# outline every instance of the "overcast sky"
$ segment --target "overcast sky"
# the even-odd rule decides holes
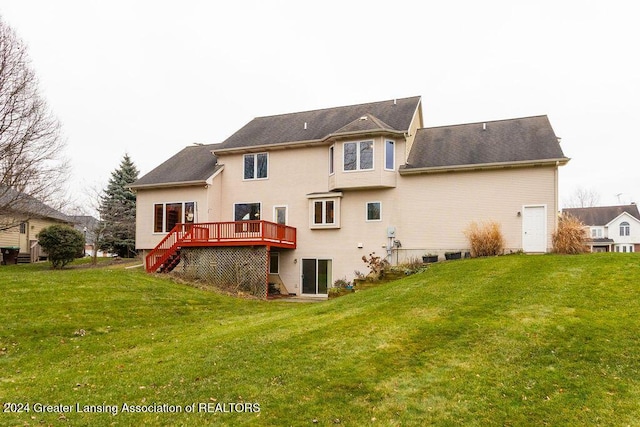
[[[640,202],[640,173],[636,124],[640,117],[640,60],[638,56],[639,27],[633,1],[415,1],[396,0],[378,1],[178,1],[0,0],[0,14],[27,46],[44,97],[62,124],[73,175],[72,189],[80,200],[89,188],[104,188],[110,175],[127,152],[143,175],[189,144],[221,142],[254,117],[421,95],[426,127],[547,114],[570,162],[560,169],[560,203],[567,202],[579,187],[599,193],[601,205]]]

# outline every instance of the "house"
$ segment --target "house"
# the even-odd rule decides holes
[[[368,272],[362,258],[374,253],[395,265],[428,253],[470,250],[464,231],[472,222],[493,221],[500,223],[508,251],[548,252],[557,223],[558,201],[558,167],[568,162],[546,115],[430,128],[424,128],[421,96],[391,100],[255,118],[220,144],[187,146],[130,186],[137,194],[136,246],[145,254],[147,271],[169,271],[177,266],[183,273],[253,289],[264,297],[265,282],[276,284],[282,292],[299,295],[325,295],[336,279],[352,280],[358,271]]]
[[[590,247],[592,252],[640,252],[640,213],[636,204],[629,205],[592,207],[563,209],[563,214],[572,216],[580,220],[587,228],[590,239],[587,243]]]
[[[69,217],[73,222],[73,228],[82,233],[84,237],[84,256],[92,256],[96,250],[96,256],[105,256],[105,254],[97,250],[97,243],[98,239],[97,232],[100,223],[98,219],[90,215],[74,215]]]
[[[4,188],[0,197],[0,205],[9,207],[0,215],[0,240],[1,264],[7,264],[35,262],[47,257],[38,244],[37,235],[42,229],[55,224],[62,224],[71,225],[72,221],[69,217],[36,199],[27,195],[19,193],[14,190]]]

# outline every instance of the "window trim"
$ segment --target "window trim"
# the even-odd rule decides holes
[[[341,228],[341,204],[342,192],[329,192],[327,193],[316,193],[308,194],[307,197],[309,201],[309,229],[336,229]],[[323,221],[326,221],[326,204],[327,200],[333,202],[333,223],[327,223],[326,222],[320,223],[315,223],[315,212],[316,202],[322,203],[323,214],[322,212]]]
[[[268,152],[260,152],[258,153],[252,153],[244,154],[242,158],[242,162],[243,166],[242,171],[242,175],[243,181],[250,181],[265,180],[269,179],[269,165],[270,161]],[[265,155],[266,161],[266,175],[263,177],[258,177],[258,156]],[[246,178],[246,157],[253,157],[253,173],[252,177]]]
[[[315,226],[331,226],[335,225],[336,219],[335,211],[336,205],[335,200],[331,199],[318,199],[313,201],[313,214],[312,212],[313,224]],[[319,222],[316,221],[316,208],[319,204],[321,207],[321,221]],[[328,221],[327,217],[329,212],[328,207],[331,203],[331,221]]]
[[[277,275],[281,274],[279,273],[280,259],[280,253],[275,251],[270,251],[269,254],[269,274]],[[276,271],[272,271],[272,257],[277,259],[276,264]]]
[[[343,143],[343,153],[342,160],[343,172],[348,173],[354,172],[371,171],[375,170],[375,140],[362,140],[360,141],[349,141]],[[371,159],[371,168],[361,168],[361,150],[360,146],[364,143],[370,143],[372,152]],[[355,169],[346,169],[345,154],[346,156],[346,146],[350,144],[356,144],[356,150]]]
[[[335,174],[335,145],[331,145],[329,148],[329,174],[330,176]]]
[[[283,225],[287,225],[289,220],[288,215],[289,212],[288,205],[274,205],[273,208],[273,222],[277,224],[279,224],[278,220],[277,211],[279,209],[284,209],[285,211],[285,221]]]
[[[378,222],[382,221],[382,202],[380,201],[370,201],[365,203],[365,221],[368,222]],[[373,219],[369,218],[369,205],[371,204],[378,204],[379,208],[379,218],[377,219]]]
[[[253,201],[251,202],[234,202],[232,206],[232,216],[234,222],[245,221],[254,221],[261,220],[262,218],[262,202],[258,201]],[[236,219],[236,206],[239,205],[258,205],[258,212],[257,212],[259,216],[258,218],[244,219]]]
[[[152,209],[153,213],[152,230],[153,234],[168,234],[172,230],[167,228],[167,206],[181,204],[181,210],[180,217],[176,224],[191,224],[197,222],[197,203],[194,199],[189,201],[174,201],[153,203]],[[157,222],[158,218],[156,210],[158,206],[162,206],[161,230],[157,232]],[[189,221],[187,217],[187,205],[191,204],[193,209],[193,217]]]
[[[395,159],[396,155],[395,150],[396,149],[395,144],[395,140],[385,139],[384,146],[384,170],[391,171],[395,171],[396,164]],[[392,146],[392,167],[389,169],[387,165],[388,161],[388,153],[387,149],[389,142]]]
[[[625,237],[630,236],[630,223],[626,221],[624,221],[619,224],[619,228],[620,236]]]

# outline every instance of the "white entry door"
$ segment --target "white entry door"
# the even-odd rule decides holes
[[[523,209],[523,218],[522,222],[523,234],[523,252],[546,252],[547,248],[546,217],[546,206],[525,206]]]

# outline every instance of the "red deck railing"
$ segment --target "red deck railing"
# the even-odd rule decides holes
[[[179,248],[187,246],[242,246],[265,245],[286,248],[295,249],[297,243],[296,228],[266,221],[259,220],[257,221],[222,222],[207,223],[177,224],[153,250],[146,256],[146,271],[151,272],[156,272],[175,254]]]

